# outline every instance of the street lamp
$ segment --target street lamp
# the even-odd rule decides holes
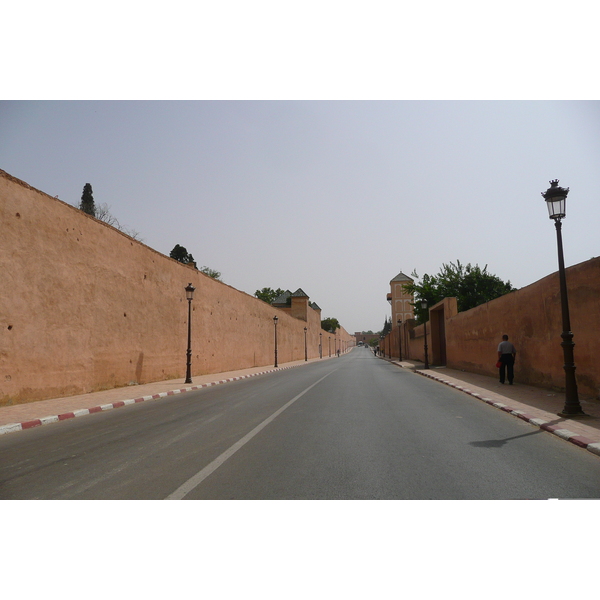
[[[307,327],[305,327],[304,330],[305,354],[305,361],[307,361]]]
[[[277,334],[277,329],[278,317],[274,315],[273,319],[274,327],[274,341],[275,345],[274,352],[274,368],[278,368],[278,361]]]
[[[319,353],[321,360],[322,358],[322,332],[320,332],[319,335],[320,339],[319,344]]]
[[[427,334],[427,328],[426,326],[427,320],[424,316],[424,350],[425,362],[424,369],[429,369],[428,355]],[[427,300],[422,300],[421,305],[422,309],[427,310]]]
[[[398,319],[397,323],[398,327],[398,334],[399,354],[399,362],[403,361],[402,360],[401,343],[401,323],[402,323],[401,319]]]
[[[560,344],[563,348],[566,385],[565,406],[559,416],[567,416],[584,415],[579,399],[575,374],[573,333],[571,331],[565,270],[562,240],[562,220],[566,215],[566,200],[569,190],[558,186],[559,179],[550,181],[551,187],[545,192],[541,193],[547,203],[549,218],[554,219],[557,235],[559,274],[563,332],[561,336],[564,341]]]
[[[196,288],[190,283],[185,289],[186,295],[188,302],[188,336],[187,353],[186,378],[185,383],[187,384],[192,383],[191,372],[191,353],[192,355],[191,346],[191,305],[193,297],[194,292]]]

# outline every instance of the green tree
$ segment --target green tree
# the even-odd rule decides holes
[[[381,335],[385,336],[391,331],[392,327],[391,317],[390,316],[389,321],[387,317],[385,319],[384,326],[380,334]]]
[[[335,318],[329,317],[321,321],[321,326],[325,331],[334,332],[341,327],[338,320]]]
[[[258,298],[270,304],[279,296],[286,291],[279,288],[276,291],[269,287],[265,287],[260,290],[257,290],[254,295]]]
[[[192,254],[187,252],[186,248],[178,244],[177,243],[170,253],[170,257],[184,264],[187,264],[195,262]]]
[[[199,271],[219,281],[222,281],[221,276],[221,272],[219,272],[206,266],[204,266],[198,270],[201,270]]]
[[[487,272],[487,264],[482,270],[477,264],[473,267],[470,263],[465,266],[457,260],[456,263],[443,264],[439,273],[434,276],[425,274],[421,280],[415,270],[412,274],[415,282],[403,285],[405,289],[415,295],[414,311],[418,322],[422,322],[428,318],[428,309],[421,309],[421,301],[426,300],[429,308],[446,297],[456,297],[459,312],[465,311],[490,301],[516,289],[511,285],[510,281],[504,282],[499,277]]]
[[[96,210],[94,202],[93,195],[92,187],[90,183],[86,183],[84,186],[83,191],[81,198],[81,202],[79,207],[82,211],[91,216],[95,217]]]
[[[186,248],[177,244],[171,251],[169,256],[175,260],[184,264],[195,264],[195,260],[192,254],[188,252]],[[219,281],[222,281],[220,272],[207,266],[203,266],[198,270],[206,275]]]

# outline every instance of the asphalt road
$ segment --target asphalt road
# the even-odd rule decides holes
[[[503,499],[600,498],[600,458],[465,394],[375,358],[369,350],[358,348],[342,357],[110,411],[2,436],[0,443],[0,499]]]

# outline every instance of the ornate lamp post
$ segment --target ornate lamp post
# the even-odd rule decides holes
[[[273,319],[274,327],[274,343],[275,341],[274,350],[274,368],[278,368],[278,357],[277,336],[277,329],[278,317],[274,315]]]
[[[399,318],[397,322],[398,328],[398,335],[399,355],[399,362],[403,361],[402,360],[401,341],[401,326],[402,322]]]
[[[194,292],[196,288],[190,283],[185,289],[186,293],[186,297],[188,301],[188,333],[187,354],[186,376],[185,383],[187,384],[192,383],[191,372],[191,353],[192,355],[191,347],[191,315],[192,317],[191,305],[193,297]]]
[[[304,336],[305,354],[305,361],[307,361],[307,327],[305,327],[304,330]]]
[[[425,318],[424,323],[424,352],[425,362],[424,369],[429,369],[428,355],[427,334],[427,327],[426,325],[427,321]],[[427,301],[423,300],[422,302],[421,300],[421,306],[424,310],[427,309]]]
[[[319,355],[322,360],[322,332],[320,332],[319,335],[320,340],[319,343]]]
[[[573,333],[571,331],[565,270],[562,240],[562,220],[566,215],[566,200],[569,190],[558,186],[559,179],[550,181],[551,187],[545,192],[541,193],[547,203],[549,218],[554,219],[557,237],[560,289],[563,333],[561,334],[564,357],[564,366],[566,382],[566,389],[565,406],[559,416],[567,416],[584,415],[579,399],[575,374]]]

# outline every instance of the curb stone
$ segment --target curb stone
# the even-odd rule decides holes
[[[523,411],[514,409],[503,403],[484,397],[480,394],[472,391],[468,388],[448,381],[439,376],[417,370],[414,372],[454,388],[478,399],[494,407],[509,413],[529,423],[553,434],[568,442],[572,443],[597,455],[600,456],[600,443],[588,438],[572,432],[560,426],[550,425],[544,420],[525,413]]]
[[[0,435],[33,428],[73,418],[114,409],[129,405],[161,398],[213,386],[279,371],[294,368],[301,366],[306,363],[301,364],[275,368],[255,373],[210,382],[195,386],[177,389],[137,398],[124,400],[89,408],[76,410],[57,415],[48,416],[18,423],[11,423],[0,426]]]

